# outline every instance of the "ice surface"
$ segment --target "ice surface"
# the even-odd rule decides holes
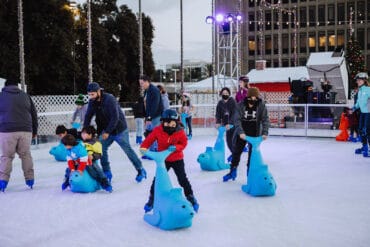
[[[113,194],[102,191],[89,194],[78,194],[60,190],[66,163],[56,161],[47,152],[56,143],[42,144],[32,150],[35,166],[36,181],[32,191],[25,185],[19,158],[15,159],[11,178],[5,193],[0,193],[0,247],[19,246],[90,246],[187,246],[282,246],[370,246],[370,160],[354,154],[354,150],[360,144],[337,142],[331,138],[269,137],[261,146],[262,155],[277,183],[276,197],[253,198],[241,191],[241,185],[246,183],[245,166],[247,155],[243,153],[237,179],[226,183],[222,183],[222,177],[227,171],[206,172],[201,170],[196,160],[198,155],[205,151],[205,146],[213,146],[216,136],[216,130],[212,136],[194,136],[185,151],[185,159],[187,174],[200,205],[199,213],[194,217],[192,228],[173,231],[164,231],[147,224],[143,219],[143,207],[147,199],[152,178],[155,172],[155,165],[153,161],[143,160],[144,167],[148,172],[148,179],[139,184],[135,182],[136,171],[124,154],[115,143],[109,151],[113,175]],[[171,170],[170,175],[174,186],[178,186],[175,176]]]

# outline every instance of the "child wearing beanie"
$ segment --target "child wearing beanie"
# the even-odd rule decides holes
[[[76,100],[75,99],[76,108],[74,113],[73,114],[71,123],[73,128],[79,129],[83,124],[85,116],[87,109],[87,105],[88,101],[87,100],[83,94],[79,94]],[[79,121],[75,121],[78,119],[79,119]]]
[[[262,136],[264,140],[268,137],[269,121],[268,112],[264,101],[260,97],[258,88],[254,87],[250,87],[248,90],[247,97],[242,101],[238,104],[238,111],[235,118],[235,130],[233,139],[232,162],[231,160],[230,172],[223,177],[223,181],[226,182],[231,179],[235,180],[237,173],[237,168],[239,164],[241,155],[246,144],[247,144],[246,139],[245,141],[246,136],[251,136],[253,137]],[[248,143],[248,150],[247,175],[248,175],[250,159],[252,150],[252,147],[250,143]]]

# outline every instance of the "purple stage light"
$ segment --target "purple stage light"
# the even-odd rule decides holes
[[[234,18],[232,14],[228,14],[226,18],[228,22],[232,22]]]
[[[222,14],[217,14],[216,17],[216,21],[219,22],[223,22],[224,18],[224,15]]]
[[[207,16],[206,19],[206,23],[209,24],[213,24],[215,20],[213,16]]]

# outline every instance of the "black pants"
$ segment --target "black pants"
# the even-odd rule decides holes
[[[235,135],[234,138],[235,138],[234,140],[232,154],[231,168],[237,168],[239,164],[241,156],[242,153],[244,148],[247,143],[247,141],[242,140],[239,136]],[[252,150],[252,146],[249,142],[248,144],[248,153],[247,170],[247,174],[248,176],[249,170],[250,161]]]
[[[193,191],[190,183],[185,172],[184,165],[185,167],[184,160],[182,159],[177,161],[171,162],[165,162],[166,167],[167,171],[171,168],[173,169],[177,177],[178,181],[178,182],[183,189],[184,189],[184,193],[187,198],[189,195],[193,195]],[[150,195],[149,200],[154,200],[154,191],[155,177],[154,177],[150,190]]]
[[[190,116],[185,119],[186,121],[186,122],[188,129],[188,135],[192,135],[192,117]],[[186,130],[185,131],[186,133]]]
[[[365,145],[370,144],[370,113],[360,113],[359,124],[359,131],[361,138],[362,144]]]
[[[235,130],[235,128],[232,128],[226,131],[226,142],[229,149],[232,154],[233,144],[233,137]]]

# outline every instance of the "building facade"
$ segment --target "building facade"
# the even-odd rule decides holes
[[[370,71],[370,0],[328,0],[324,1],[319,0],[215,0],[215,13],[242,13],[243,21],[240,25],[240,61],[241,75],[255,68],[255,60],[266,60],[266,67],[282,67],[305,66],[310,52],[335,51],[344,50],[351,33],[360,42],[368,71]]]

